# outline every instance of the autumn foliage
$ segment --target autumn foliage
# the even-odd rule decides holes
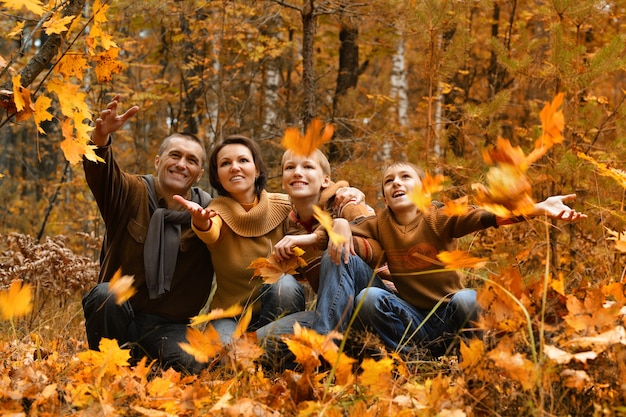
[[[626,301],[624,292],[626,248],[624,145],[624,11],[622,2],[328,1],[303,2],[83,1],[0,0],[0,201],[0,414],[23,416],[75,415],[190,416],[551,416],[624,415],[626,368]],[[418,208],[439,199],[451,215],[464,213],[472,203],[504,216],[525,217],[533,203],[553,194],[577,192],[576,208],[589,214],[587,221],[571,226],[539,218],[462,238],[459,251],[440,253],[441,268],[462,269],[483,310],[472,337],[437,359],[417,350],[408,356],[385,350],[374,335],[348,333],[322,336],[298,326],[284,342],[299,366],[295,371],[270,370],[263,347],[244,329],[252,313],[243,306],[197,314],[192,321],[184,349],[211,366],[198,377],[160,369],[147,359],[136,363],[115,340],[103,340],[98,353],[87,349],[80,298],[97,280],[101,219],[81,176],[81,158],[97,159],[89,142],[93,117],[118,92],[126,106],[140,105],[139,119],[116,134],[116,151],[125,168],[140,173],[150,170],[159,141],[173,131],[191,129],[209,146],[231,132],[258,138],[273,171],[268,186],[278,192],[276,160],[285,147],[304,154],[321,146],[333,160],[333,179],[349,179],[379,208],[379,174],[393,158],[415,162],[427,170],[422,187],[410,196]],[[252,272],[270,281],[301,266],[298,258],[280,265],[270,256],[250,265]],[[209,322],[217,317],[242,317],[233,346],[222,346]],[[348,39],[360,47],[356,68],[339,68]],[[118,302],[131,296],[132,277],[118,274],[114,287]],[[308,130],[294,127],[303,116],[316,113],[310,95],[315,93],[320,117],[311,119]],[[315,48],[303,41],[307,18],[314,25]],[[340,88],[340,77],[357,77],[347,90]],[[405,50],[403,72],[390,67]],[[320,210],[317,219],[330,230],[330,217]],[[408,77],[409,91],[389,82]],[[317,74],[307,73],[307,64],[314,64]],[[43,63],[35,73],[31,63]],[[35,54],[46,49],[48,58]],[[275,78],[281,85],[265,84]]]

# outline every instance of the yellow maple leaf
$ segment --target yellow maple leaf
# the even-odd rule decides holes
[[[595,166],[598,171],[600,175],[612,178],[618,182],[623,188],[626,188],[626,171],[619,169],[607,166],[605,163],[601,163],[590,157],[586,155],[581,152],[577,152],[578,157],[591,163]]]
[[[54,116],[47,110],[51,107],[52,101],[50,98],[42,94],[37,99],[35,103],[34,120],[36,124],[38,132],[45,135],[45,132],[41,126],[41,122],[52,120]]]
[[[243,310],[242,305],[235,305],[225,310],[221,309],[215,309],[211,310],[208,314],[202,314],[191,318],[190,326],[196,326],[203,323],[218,319],[225,318],[229,318],[234,317],[240,314]]]
[[[319,149],[322,145],[330,140],[334,132],[332,125],[325,125],[317,118],[312,120],[307,128],[305,135],[303,136],[297,128],[286,128],[282,141],[282,146],[298,155],[307,156],[311,154],[315,149]]]
[[[313,330],[305,328],[296,322],[294,325],[294,331],[292,335],[283,336],[283,340],[290,350],[296,357],[295,361],[304,367],[306,373],[310,373],[321,364],[320,356],[324,357],[331,365],[335,365],[330,352],[338,353],[339,348],[333,340],[339,340],[343,337],[340,333],[333,331],[326,335],[321,335]]]
[[[137,291],[133,285],[134,281],[134,276],[124,275],[122,277],[121,269],[118,269],[114,275],[111,279],[109,283],[109,291],[114,295],[116,300],[116,304],[120,305],[132,297]]]
[[[111,81],[114,74],[120,73],[123,69],[122,63],[116,59],[119,53],[119,48],[111,47],[106,50],[96,55],[93,59],[96,64],[95,72],[98,82],[105,83]]]
[[[270,254],[270,256],[266,258],[258,258],[252,261],[247,268],[250,269],[254,269],[254,277],[261,276],[266,284],[272,284],[278,281],[284,274],[296,275],[298,272],[298,268],[307,265],[306,261],[300,257],[304,252],[300,247],[294,247],[293,251],[295,255],[286,260],[279,260],[275,253]]]
[[[22,33],[25,25],[25,21],[20,21],[22,22],[17,22],[13,28],[6,36],[7,38],[12,39],[19,37]],[[7,65],[5,65],[0,65],[0,67],[3,67]]]
[[[333,231],[333,220],[330,214],[319,207],[314,205],[313,208],[314,213],[314,217],[326,231],[328,235],[331,242],[336,245],[339,245],[345,241],[345,237]]]
[[[442,251],[437,254],[437,258],[444,263],[445,267],[451,269],[456,269],[469,268],[480,269],[486,265],[486,258],[478,258],[471,256],[467,251],[456,250],[451,252],[447,251]]]
[[[388,393],[394,386],[392,373],[394,366],[394,359],[389,357],[377,361],[371,358],[364,359],[361,365],[363,371],[359,377],[360,382],[372,390],[372,392],[383,393]]]
[[[428,173],[425,173],[421,183],[421,187],[413,188],[409,194],[409,198],[418,209],[425,212],[430,206],[432,202],[432,196],[433,194],[442,190],[445,179],[444,175],[438,174],[432,176]]]
[[[79,143],[73,138],[73,128],[71,123],[71,119],[66,119],[62,125],[62,131],[64,138],[60,145],[65,157],[71,164],[75,164],[81,162],[83,156],[86,152],[87,146]]]
[[[484,342],[479,339],[471,339],[467,345],[465,342],[460,342],[460,351],[462,360],[460,361],[459,365],[461,369],[466,370],[470,369],[484,362],[484,357],[485,349]]]
[[[47,30],[44,32],[48,35],[55,34],[60,34],[68,30],[67,25],[71,24],[71,23],[75,16],[63,16],[59,13],[55,13],[50,19],[43,24],[43,26]]]
[[[207,326],[207,328],[203,331],[190,327],[187,330],[187,337],[188,343],[179,343],[179,346],[186,352],[193,356],[198,362],[207,363],[212,358],[217,355],[222,348],[222,344],[218,333],[213,326]]]
[[[479,205],[488,210],[502,217],[527,215],[534,211],[534,202],[530,194],[532,190],[531,186],[524,172],[524,169],[519,166],[505,163],[490,168],[486,176],[487,185],[486,187],[482,184],[473,184],[472,187],[476,194],[476,200]]]
[[[27,283],[23,285],[21,280],[13,280],[8,290],[0,291],[0,317],[5,320],[10,320],[27,315],[31,312],[33,307],[32,304],[33,297],[31,285]]]
[[[46,12],[40,0],[4,0],[3,3],[8,9],[19,12],[24,8],[33,13],[41,17]]]
[[[18,113],[17,117],[17,121],[23,120],[27,119],[34,110],[31,101],[30,96],[30,92],[28,89],[21,86],[21,74],[17,74],[12,77],[13,89],[13,98],[16,110]]]
[[[65,54],[59,61],[57,65],[57,72],[60,74],[66,79],[73,76],[78,79],[83,80],[85,70],[88,68],[88,63],[83,54]]]

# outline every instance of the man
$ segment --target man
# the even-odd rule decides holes
[[[134,360],[144,356],[157,360],[165,368],[171,367],[182,372],[198,373],[207,365],[198,362],[180,348],[179,343],[187,342],[186,332],[190,317],[197,315],[208,299],[213,281],[213,268],[207,246],[192,232],[189,212],[173,199],[173,195],[181,195],[205,207],[210,200],[209,194],[194,186],[204,173],[205,151],[199,139],[190,134],[176,133],[164,139],[154,163],[156,175],[133,175],[122,171],[112,154],[110,134],[116,131],[139,110],[137,105],[118,116],[119,94],[96,119],[92,140],[98,154],[106,163],[83,162],[86,179],[98,206],[106,226],[105,242],[102,249],[99,282],[82,300],[89,348],[97,350],[101,338],[116,339],[121,347],[130,347]],[[119,270],[122,275],[133,275],[136,294],[121,305],[117,305],[109,289],[109,281]]]

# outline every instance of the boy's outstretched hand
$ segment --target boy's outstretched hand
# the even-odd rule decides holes
[[[571,222],[575,222],[581,219],[587,218],[587,215],[576,211],[565,204],[566,201],[574,200],[576,198],[576,194],[570,194],[566,195],[562,195],[552,196],[541,202],[535,204],[535,211],[534,215],[545,215],[551,218]]]

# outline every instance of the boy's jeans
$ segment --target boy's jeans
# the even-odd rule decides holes
[[[448,301],[442,303],[433,310],[419,310],[386,287],[382,281],[363,260],[356,256],[351,256],[348,264],[335,265],[325,252],[322,258],[320,277],[320,286],[313,329],[322,334],[326,334],[333,330],[344,332],[356,308],[360,305],[354,325],[356,329],[367,329],[377,334],[388,348],[407,353],[416,345],[429,348],[433,355],[438,356],[444,354],[449,344],[462,329],[477,317],[476,291],[469,289],[463,289],[452,295]]]

